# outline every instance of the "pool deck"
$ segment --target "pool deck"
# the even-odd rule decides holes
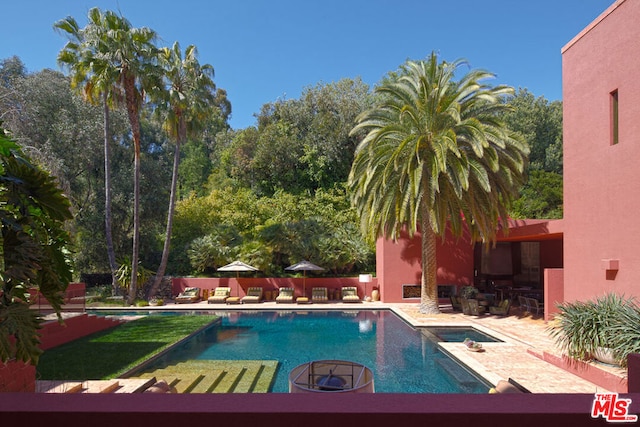
[[[496,316],[487,314],[482,316],[471,316],[453,311],[449,305],[440,305],[441,313],[434,315],[421,314],[416,303],[387,304],[380,302],[304,304],[292,304],[269,302],[254,304],[228,305],[200,302],[187,304],[170,304],[150,309],[179,310],[313,310],[334,309],[350,310],[373,309],[390,309],[414,327],[443,326],[471,326],[504,341],[482,343],[485,352],[471,352],[461,343],[447,342],[439,343],[442,349],[494,385],[499,381],[511,378],[533,393],[584,393],[609,392],[615,390],[593,383],[542,358],[549,357],[561,359],[561,353],[548,332],[549,324],[541,317],[521,312],[518,307],[512,307],[509,316]],[[612,378],[614,383],[626,381],[626,370],[602,364],[589,363],[592,368]]]

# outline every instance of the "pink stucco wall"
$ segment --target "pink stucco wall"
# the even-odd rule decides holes
[[[402,286],[407,284],[412,285],[419,285],[421,281],[421,239],[419,233],[411,239],[408,234],[403,234],[396,242],[382,238],[377,241],[376,254],[377,279],[380,286],[381,295],[384,302],[415,302],[416,300],[403,299]],[[467,236],[458,239],[448,235],[446,240],[439,240],[437,245],[438,285],[450,285],[461,286],[473,284],[473,246]]]
[[[640,223],[636,217],[640,209],[640,195],[636,187],[640,179],[640,119],[640,80],[638,76],[640,65],[640,2],[633,0],[618,0],[562,49],[564,153],[564,219],[565,223],[564,244],[564,265],[565,301],[590,299],[608,292],[640,297],[640,238]],[[616,90],[619,97],[619,144],[611,145],[611,92]],[[603,260],[618,260],[619,269],[605,269]]]

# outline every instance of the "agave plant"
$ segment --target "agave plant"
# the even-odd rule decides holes
[[[603,349],[610,349],[616,362],[622,366],[626,366],[626,360],[629,353],[640,351],[640,331],[637,326],[640,321],[640,309],[633,299],[611,293],[592,301],[577,301],[558,305],[559,312],[556,316],[554,324],[550,328],[551,335],[562,350],[569,356],[578,360],[591,360],[595,354]]]

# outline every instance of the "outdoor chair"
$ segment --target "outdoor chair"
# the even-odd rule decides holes
[[[342,301],[351,303],[352,302],[361,302],[361,300],[358,295],[356,287],[343,287],[342,290]]]
[[[319,303],[324,303],[328,302],[328,292],[327,288],[323,287],[315,287],[313,288],[312,289],[312,302]]]
[[[520,305],[520,310],[524,312],[530,312],[529,302],[528,302],[527,298],[521,295],[518,296],[519,307]]]
[[[207,300],[208,304],[215,303],[225,303],[227,299],[230,295],[231,289],[230,287],[217,287],[214,291],[213,295],[210,296]]]
[[[468,299],[467,301],[469,305],[469,314],[477,316],[484,315],[486,310],[485,306],[480,305],[477,299]]]
[[[294,288],[288,287],[284,287],[279,289],[279,293],[277,297],[275,299],[276,303],[292,303],[294,300]]]
[[[200,301],[200,288],[194,287],[188,287],[176,297],[175,302],[178,303],[192,303]]]
[[[450,298],[453,310],[456,311],[462,311],[462,304],[459,297],[456,295],[451,295]]]
[[[242,303],[258,303],[262,301],[262,297],[263,291],[262,287],[249,287],[246,296],[242,297],[241,300]]]
[[[500,302],[497,306],[489,306],[489,310],[490,314],[504,316],[508,315],[509,313],[511,303],[509,299],[504,299],[504,300]]]
[[[526,299],[527,301],[528,310],[531,314],[535,311],[536,314],[544,313],[544,304],[536,299],[527,297]]]

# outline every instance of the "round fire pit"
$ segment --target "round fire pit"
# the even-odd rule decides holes
[[[374,393],[374,388],[373,375],[370,369],[358,363],[340,360],[320,360],[303,364],[298,366],[291,371],[289,375],[289,393],[335,392],[344,393]]]

